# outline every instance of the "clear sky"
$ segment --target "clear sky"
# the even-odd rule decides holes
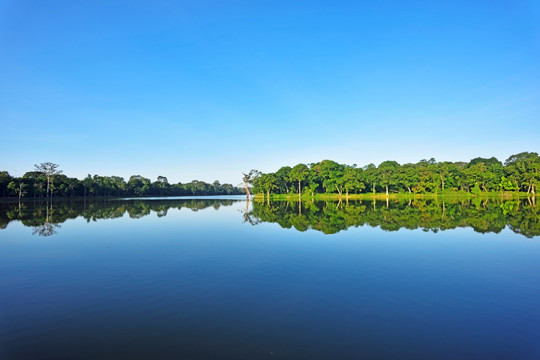
[[[19,176],[41,162],[57,162],[66,175],[81,178],[89,174],[129,176],[136,173],[155,180],[158,175],[167,176],[170,182],[198,180],[240,183],[241,172],[254,168],[264,172],[275,171],[281,166],[315,162],[325,159],[361,166],[390,159],[405,163],[433,157],[439,161],[467,161],[477,156],[496,157],[503,161],[510,155],[524,151],[540,152],[540,1],[250,1],[50,1],[0,0],[0,169]]]

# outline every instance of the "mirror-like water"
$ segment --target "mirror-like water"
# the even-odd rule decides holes
[[[533,200],[501,201],[418,200],[410,202],[251,202],[232,198],[218,199],[79,201],[0,204],[0,359],[148,359],[339,359],[378,358],[452,359],[540,359],[540,222],[537,205]]]

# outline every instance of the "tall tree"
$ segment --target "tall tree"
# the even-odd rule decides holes
[[[297,181],[298,183],[298,187],[299,199],[301,196],[301,184],[307,177],[309,173],[309,169],[306,165],[301,163],[293,167],[290,172],[289,176],[292,181]]]
[[[26,189],[25,191],[27,185],[21,180],[17,180],[19,181],[13,181],[8,184],[8,188],[12,190],[16,195],[18,195],[19,202],[20,202],[22,195],[23,197],[26,193]]]
[[[519,182],[518,187],[527,187],[527,193],[535,194],[535,188],[540,179],[540,158],[537,152],[523,152],[511,156],[505,161],[505,165],[509,173],[514,176],[517,182]]]
[[[249,198],[251,194],[250,195],[249,186],[260,176],[260,172],[254,169],[253,169],[246,173],[241,173],[243,174],[243,178],[242,179],[244,183],[245,188],[247,197]]]
[[[59,165],[50,162],[46,162],[38,165],[36,163],[34,166],[36,171],[41,173],[46,177],[47,181],[47,196],[49,196],[50,188],[50,184],[54,181],[54,177],[62,173],[62,171],[58,169]]]
[[[289,184],[290,186],[290,181],[289,174],[291,170],[291,167],[287,166],[282,166],[276,173],[277,180],[278,182],[278,186],[281,193],[289,193],[290,189]]]
[[[398,171],[397,176],[397,182],[403,189],[407,189],[408,193],[412,193],[413,186],[417,185],[419,178],[417,170],[414,164],[407,163],[401,166]]]
[[[400,165],[395,161],[385,161],[379,165],[378,169],[379,173],[379,181],[381,185],[385,187],[386,191],[386,196],[390,195],[389,194],[389,185],[395,185],[397,181],[397,172]]]
[[[343,176],[340,182],[346,190],[346,197],[348,200],[349,194],[349,190],[358,190],[360,191],[365,188],[364,184],[361,180],[361,174],[362,170],[355,167],[348,166],[344,168]]]
[[[277,187],[277,178],[275,174],[273,173],[270,173],[266,174],[261,174],[258,180],[258,186],[261,190],[266,192],[268,197],[268,201],[270,198],[270,192]]]
[[[330,192],[336,189],[341,194],[341,189],[338,184],[338,180],[343,176],[343,170],[344,166],[337,163],[337,162],[330,160],[324,160],[320,162],[315,164],[311,168],[317,173],[322,185],[326,192]]]
[[[376,166],[372,163],[369,164],[362,168],[364,169],[363,170],[362,177],[365,182],[372,185],[372,191],[374,195],[376,192],[375,185],[376,187],[377,178],[377,174],[378,174]]]

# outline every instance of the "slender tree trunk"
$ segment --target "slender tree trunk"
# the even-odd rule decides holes
[[[442,211],[443,209],[442,214],[442,219],[444,219],[445,213],[445,203],[443,200],[442,207]]]
[[[407,187],[409,193],[412,193],[411,188],[409,187]]]
[[[442,187],[442,192],[444,192],[444,187],[445,185],[442,174],[439,174],[440,176]]]
[[[386,185],[386,196],[388,197],[389,196],[388,185]]]
[[[299,179],[298,183],[299,195],[299,200],[301,197],[301,182]]]

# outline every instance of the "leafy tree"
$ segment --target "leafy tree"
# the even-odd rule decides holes
[[[297,181],[298,183],[298,192],[300,198],[301,196],[301,184],[307,177],[309,173],[309,169],[306,165],[301,163],[293,167],[290,172],[289,176],[292,181]]]
[[[145,178],[140,175],[132,175],[129,180],[127,186],[132,195],[141,196],[145,195],[150,188],[151,181],[147,178]]]
[[[35,198],[37,195],[42,196],[43,190],[46,184],[46,179],[44,175],[40,172],[34,171],[29,171],[31,172],[26,172],[23,176],[24,181],[34,190],[33,192]]]
[[[8,189],[12,190],[18,196],[20,202],[21,197],[25,195],[27,193],[25,189],[26,189],[27,186],[23,181],[20,180],[16,181],[11,181],[8,185]]]
[[[84,195],[86,198],[87,194],[90,194],[90,189],[93,183],[93,180],[90,174],[88,174],[87,177],[85,177],[83,181],[82,181],[84,189]]]
[[[513,175],[519,189],[523,187],[527,187],[527,193],[535,194],[535,190],[540,178],[540,158],[537,152],[524,152],[510,156],[505,162],[505,166],[507,167],[509,174]]]
[[[334,161],[330,160],[324,160],[320,162],[315,164],[311,168],[318,174],[318,178],[326,192],[332,192],[335,188],[340,194],[342,190],[339,186],[339,180],[343,175],[343,170],[344,166],[339,164]]]
[[[413,189],[414,192],[426,193],[427,192],[436,192],[440,183],[439,176],[436,170],[436,160],[432,157],[429,161],[424,159],[417,163],[416,166],[418,174],[418,183]]]
[[[313,168],[310,168],[307,177],[306,181],[307,183],[305,187],[303,188],[307,188],[310,193],[311,193],[312,199],[313,201],[315,191],[317,191],[320,187],[319,179],[318,174]]]
[[[251,194],[250,195],[249,186],[262,174],[258,171],[254,169],[252,169],[247,173],[243,173],[243,177],[242,179],[244,183],[245,188],[247,197],[249,198]]]
[[[8,189],[8,185],[12,180],[13,179],[7,171],[0,171],[0,193],[2,197],[5,197]]]
[[[50,194],[50,184],[54,181],[54,177],[62,173],[62,171],[58,169],[59,165],[50,162],[46,162],[38,165],[34,165],[36,171],[41,173],[46,177],[47,181],[47,196],[51,196],[52,198],[52,191]]]
[[[379,165],[378,169],[379,175],[379,183],[386,188],[386,196],[390,195],[389,194],[389,186],[397,184],[398,177],[397,175],[397,171],[400,165],[395,161],[385,161]]]
[[[278,187],[280,191],[280,193],[289,193],[291,185],[290,183],[290,179],[289,175],[292,168],[288,166],[284,166],[279,169],[276,173],[276,177],[278,182]]]
[[[371,163],[363,168],[363,178],[366,183],[371,184],[373,194],[377,193],[375,188],[378,180],[378,174],[377,167],[373,164]]]
[[[261,174],[258,180],[258,187],[263,191],[267,193],[268,199],[270,198],[270,193],[273,189],[277,188],[277,178],[275,174],[274,173],[271,173],[267,174]]]
[[[342,180],[343,185],[346,191],[346,197],[348,198],[350,190],[356,190],[360,191],[365,188],[365,184],[361,180],[361,174],[362,170],[354,167],[348,167],[348,166],[344,168]]]
[[[416,168],[414,164],[404,164],[404,165],[400,167],[396,175],[396,182],[410,193],[412,193],[412,188],[419,183],[419,176]]]

